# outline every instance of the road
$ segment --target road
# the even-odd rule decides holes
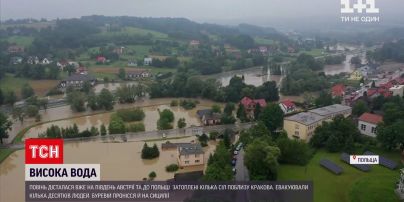
[[[244,153],[245,155],[244,149],[241,149],[239,152],[238,156],[237,154],[237,158],[236,167],[235,165],[237,172],[235,178],[236,181],[249,181],[249,175],[247,167],[244,164]]]
[[[102,141],[110,139],[119,140],[119,138],[125,141],[144,141],[156,139],[162,139],[164,133],[167,139],[174,138],[189,136],[216,131],[220,132],[226,129],[231,129],[236,131],[238,130],[247,129],[251,127],[254,123],[242,123],[240,124],[219,125],[211,126],[198,126],[190,127],[182,129],[174,129],[158,131],[151,131],[132,133],[118,134],[103,136],[98,136],[86,137],[78,138],[64,139],[65,142],[90,141]],[[20,149],[24,149],[24,143],[20,143],[16,144],[0,145],[0,148]]]

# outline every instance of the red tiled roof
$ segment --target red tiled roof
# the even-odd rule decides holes
[[[265,107],[266,106],[266,102],[265,99],[256,99],[254,100],[248,97],[245,97],[239,102],[246,107],[247,106],[251,104],[258,104],[262,107]]]
[[[379,115],[375,114],[367,113],[365,113],[363,114],[359,117],[360,122],[361,121],[362,121],[370,123],[377,124],[383,121],[383,117]]]
[[[295,107],[295,104],[290,100],[284,100],[280,102],[288,108],[293,107]]]
[[[337,84],[333,86],[332,89],[332,95],[335,96],[343,96],[345,90],[345,86],[342,84]]]

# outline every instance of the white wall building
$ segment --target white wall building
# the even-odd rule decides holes
[[[376,130],[377,124],[378,124],[383,121],[383,117],[379,115],[369,113],[365,113],[361,115],[358,120],[358,128],[361,134],[366,135],[372,137],[376,137]]]

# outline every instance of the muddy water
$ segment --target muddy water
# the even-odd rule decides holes
[[[155,171],[157,175],[156,180],[165,180],[173,178],[174,173],[169,173],[164,170],[166,166],[173,163],[177,163],[176,156],[176,150],[160,150],[160,157],[152,160],[141,160],[141,152],[144,142],[133,142],[129,139],[127,143],[116,143],[96,141],[86,142],[66,143],[64,147],[64,162],[68,164],[100,164],[101,168],[101,180],[141,180],[146,177],[151,171]],[[24,150],[19,150],[10,155],[4,162],[0,164],[0,202],[24,202]],[[208,147],[204,147],[205,153],[205,163],[210,155],[215,149],[215,142],[210,142]],[[177,172],[186,172],[198,170],[203,170],[205,166],[197,166],[181,169]],[[195,140],[195,136],[181,139],[169,140],[172,142],[190,142]],[[155,143],[161,148],[162,141],[157,142],[148,142],[149,146]]]
[[[138,83],[136,82],[124,82],[122,83],[113,83],[99,84],[95,85],[94,88],[95,93],[99,93],[104,88],[108,89],[110,91],[114,91],[119,87],[123,86],[124,85],[134,85]]]
[[[81,116],[90,115],[101,112],[103,111],[95,111],[88,110],[84,112],[73,112],[70,108],[70,106],[62,106],[60,107],[48,109],[47,111],[40,111],[41,117],[42,117],[41,122],[45,122],[53,120],[57,120],[76,117]],[[164,105],[169,105],[173,99],[183,99],[181,98],[172,98],[150,99],[146,98],[139,100],[134,103],[130,104],[116,104],[113,109],[121,109],[137,107],[146,107]],[[17,119],[13,121],[12,129],[9,133],[10,138],[4,139],[5,143],[10,143],[15,136],[16,136],[18,132],[29,126],[34,125],[35,123],[34,119],[25,119],[22,125]],[[204,108],[212,106],[214,104],[221,104],[209,100],[203,99],[197,99],[201,103],[196,106]]]
[[[278,75],[271,75],[269,69],[266,69],[262,67],[258,67],[254,68],[250,68],[245,70],[240,70],[228,72],[221,73],[214,77],[216,78],[221,82],[222,86],[228,86],[230,81],[232,77],[237,76],[241,77],[244,76],[244,82],[249,85],[260,86],[264,83],[268,81],[274,81],[278,84],[280,81],[282,76]]]
[[[325,65],[324,68],[324,73],[327,75],[336,75],[342,73],[350,73],[354,71],[355,67],[355,66],[350,63],[351,58],[355,56],[355,55],[350,54],[346,56],[346,60],[341,64],[333,65]],[[363,64],[364,63],[366,62],[366,53],[360,53],[359,56],[361,59]]]
[[[192,125],[197,126],[201,125],[200,121],[195,112],[200,109],[204,109],[211,106],[196,105],[198,106],[191,110],[186,110],[181,107],[171,107],[168,105],[157,105],[159,106],[146,107],[142,108],[145,113],[145,118],[143,121],[146,131],[153,131],[157,130],[157,121],[159,118],[159,114],[158,110],[170,109],[174,114],[175,119],[173,123],[174,128],[176,128],[178,119],[185,118],[188,127]],[[105,113],[80,117],[57,121],[52,122],[39,125],[32,128],[26,133],[25,138],[33,138],[38,137],[38,135],[45,132],[47,128],[53,125],[56,125],[60,127],[69,127],[76,123],[80,131],[91,128],[93,126],[99,129],[102,124],[107,126],[109,123],[110,117],[113,112],[109,112]]]

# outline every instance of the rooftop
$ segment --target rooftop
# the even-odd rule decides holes
[[[189,144],[184,144],[178,145],[178,147],[180,155],[184,155],[197,154],[203,154],[204,152],[200,144],[195,144],[187,143]]]
[[[303,112],[287,117],[285,117],[285,120],[288,120],[298,122],[305,125],[310,125],[314,123],[318,122],[324,119],[324,117],[314,113],[310,112]]]
[[[377,124],[383,121],[383,117],[379,115],[375,114],[367,113],[365,113],[363,114],[359,117],[360,122],[361,121],[362,121],[370,123]]]
[[[335,104],[333,105],[327,106],[315,109],[309,110],[309,112],[315,113],[322,116],[328,116],[328,115],[340,112],[351,109],[351,107],[339,104]]]

